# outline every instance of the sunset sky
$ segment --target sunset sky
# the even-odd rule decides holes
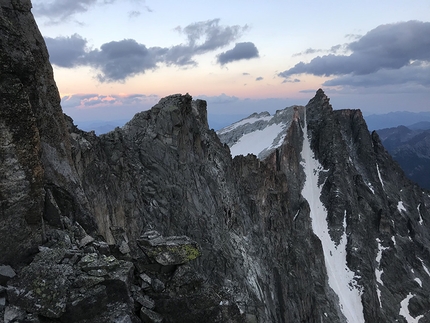
[[[392,111],[430,111],[430,2],[426,0],[402,1],[342,1],[220,0],[216,1],[126,0],[33,0],[33,13],[47,44],[64,111],[76,121],[129,119],[137,112],[150,108],[161,98],[170,94],[187,92],[195,98],[207,99],[209,116],[224,118],[230,122],[254,112],[273,111],[295,104],[306,104],[318,88],[323,88],[335,109],[346,108],[360,108],[364,114],[377,114]]]

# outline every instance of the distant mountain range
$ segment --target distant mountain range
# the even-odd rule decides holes
[[[125,119],[118,119],[120,120],[115,120],[103,121],[99,120],[81,121],[75,121],[78,127],[83,130],[88,132],[93,131],[98,135],[107,133],[114,130],[117,127],[121,127],[129,120]]]
[[[430,189],[430,122],[425,122],[423,121],[407,127],[405,126],[401,126],[377,130],[377,131],[384,146],[392,156],[399,164],[407,176],[424,188]]]
[[[364,118],[370,131],[374,130],[397,127],[401,125],[409,127],[412,125],[417,126],[421,129],[425,129],[425,124],[427,124],[427,130],[430,123],[430,112],[421,112],[417,113],[405,111],[398,111],[396,112],[392,112],[385,114],[375,114],[367,116],[364,116]],[[420,125],[423,121],[424,125]]]
[[[375,114],[367,116],[363,116],[370,131],[381,129],[396,127],[401,125],[409,127],[410,129],[430,129],[430,112],[421,112],[417,113],[404,111],[392,112],[385,114]],[[98,135],[110,132],[117,127],[122,127],[128,120],[125,119],[121,120],[102,121],[98,120],[84,121],[75,121],[79,128],[86,131],[94,131]],[[248,116],[244,114],[226,115],[213,114],[209,113],[208,118],[209,126],[217,131],[231,124]],[[419,127],[417,128],[411,128],[412,127]]]

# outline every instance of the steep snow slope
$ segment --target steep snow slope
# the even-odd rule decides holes
[[[303,195],[310,205],[310,213],[312,221],[312,226],[314,233],[318,236],[322,243],[329,284],[338,296],[340,308],[342,312],[349,322],[360,323],[365,322],[363,314],[363,307],[361,301],[361,293],[360,286],[357,285],[355,274],[348,268],[346,260],[347,253],[346,250],[346,210],[344,216],[344,233],[338,245],[330,238],[327,217],[327,211],[320,199],[322,186],[319,182],[320,173],[328,171],[323,169],[322,165],[314,158],[314,154],[311,149],[307,129],[306,122],[303,131],[304,132],[302,156],[302,163],[306,176],[306,180],[302,192]]]

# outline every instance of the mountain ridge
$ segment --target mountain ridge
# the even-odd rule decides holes
[[[374,114],[365,116],[366,121],[370,130],[375,130],[387,128],[396,127],[400,125],[406,126],[410,126],[416,123],[423,121],[430,122],[430,112],[422,111],[424,112],[415,112],[417,113],[406,111],[397,111],[384,114]]]
[[[175,94],[162,99],[150,110],[136,114],[125,126],[100,136],[78,129],[71,118],[63,114],[44,43],[31,14],[31,2],[26,0],[3,0],[0,4],[0,40],[4,51],[0,52],[0,62],[5,71],[1,80],[0,141],[1,170],[0,185],[1,214],[0,221],[0,316],[7,322],[61,323],[136,322],[248,322],[358,322],[429,321],[430,259],[430,194],[411,182],[383,147],[377,133],[369,132],[360,110],[334,110],[324,92],[319,89],[306,106],[292,108],[283,139],[263,160],[253,155],[231,157],[231,151],[208,126],[206,101],[192,99],[190,95]]]

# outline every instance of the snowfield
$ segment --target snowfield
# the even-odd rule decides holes
[[[276,148],[280,146],[285,138],[285,133],[279,142],[274,142],[278,135],[283,131],[285,126],[282,124],[273,124],[261,130],[259,130],[246,134],[241,137],[239,141],[230,147],[232,157],[239,155],[246,155],[251,153],[257,156],[264,150],[268,148],[269,149]]]
[[[270,115],[260,116],[257,115],[256,117],[248,118],[246,118],[235,123],[220,130],[218,133],[221,134],[229,132],[243,125],[248,124],[252,124],[258,121],[266,121],[268,122],[274,117]]]

